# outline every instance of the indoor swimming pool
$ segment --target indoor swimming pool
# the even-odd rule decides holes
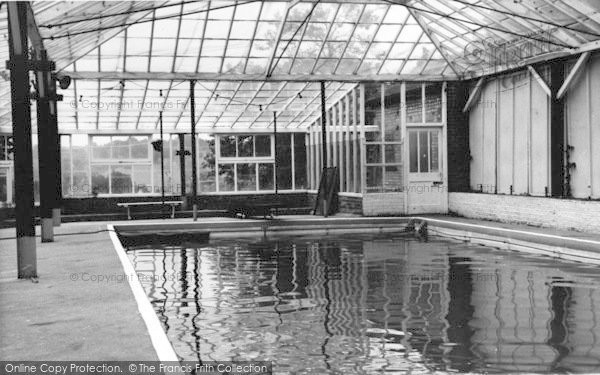
[[[177,355],[185,361],[272,361],[276,374],[353,374],[457,372],[591,373],[600,371],[600,327],[597,317],[600,312],[600,279],[595,266],[435,239],[428,242],[401,236],[356,236],[322,238],[296,237],[267,240],[224,240],[178,245],[148,245],[129,248],[127,252],[145,291]]]

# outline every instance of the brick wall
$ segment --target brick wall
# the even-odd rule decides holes
[[[344,193],[339,193],[337,202],[338,206],[338,212],[343,213],[348,213],[353,214],[362,215],[363,198],[361,196],[352,194]],[[314,208],[316,197],[316,193],[312,192],[308,193],[307,200],[307,206]]]
[[[366,216],[405,215],[404,202],[404,193],[370,193],[363,195],[363,215]]]
[[[450,192],[466,192],[470,190],[470,185],[469,128],[468,114],[462,112],[468,98],[468,87],[466,82],[448,82],[447,87],[447,140],[448,162],[448,183]]]
[[[341,213],[348,213],[360,215],[363,213],[363,196],[348,195],[341,193],[338,195],[339,205],[339,209]]]
[[[275,200],[282,203],[284,207],[289,208],[308,207],[307,192],[298,192],[298,193],[272,194],[249,194],[215,195],[199,195],[197,198],[198,205],[200,210],[224,210],[236,202],[250,202],[262,203],[271,202]],[[124,209],[117,206],[117,203],[140,202],[157,202],[161,200],[160,196],[133,196],[129,197],[111,197],[89,198],[64,198],[62,213],[66,215],[122,213]],[[180,200],[180,196],[166,196],[165,200]],[[188,209],[191,209],[191,198],[188,196]]]
[[[230,205],[234,205],[238,202],[242,202],[246,204],[251,203],[265,203],[276,202],[280,203],[286,208],[296,208],[307,207],[309,206],[308,197],[306,192],[299,192],[297,193],[265,194],[243,194],[221,195],[200,195],[197,197],[197,201],[199,209],[218,210],[228,209]],[[191,207],[191,199],[189,199],[190,204],[189,207]]]
[[[569,230],[575,230],[589,232],[600,232],[600,201],[573,200],[538,197],[465,193],[449,193],[449,212],[465,217],[491,220],[503,222],[515,223]]]

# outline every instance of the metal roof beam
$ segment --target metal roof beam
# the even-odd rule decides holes
[[[348,82],[375,81],[442,81],[449,80],[449,78],[436,75],[407,75],[385,74],[369,74],[365,75],[353,74],[276,74],[268,78],[263,74],[212,73],[198,73],[176,72],[170,73],[164,72],[121,72],[71,71],[64,73],[76,80],[132,80],[181,81],[189,80],[206,81],[230,81],[237,82],[241,81],[266,82],[279,82],[283,81],[298,82],[318,82],[325,81]]]

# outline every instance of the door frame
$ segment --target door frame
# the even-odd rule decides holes
[[[410,213],[411,204],[409,191],[411,183],[420,182],[417,180],[413,180],[410,175],[410,146],[408,136],[408,130],[421,129],[431,129],[436,128],[441,130],[440,135],[440,155],[441,161],[440,165],[441,171],[441,182],[440,186],[444,189],[442,200],[440,207],[440,213],[448,213],[448,182],[447,131],[447,84],[444,80],[442,84],[442,119],[441,123],[437,123],[407,124],[406,101],[406,82],[402,83],[401,93],[402,97],[401,116],[401,125],[402,135],[404,142],[404,174],[405,178],[404,201],[404,209],[407,215]],[[427,179],[425,175],[422,181],[426,183],[431,181],[432,187],[437,178]],[[422,94],[425,95],[425,89]]]

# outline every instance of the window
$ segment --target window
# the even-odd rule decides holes
[[[382,87],[380,83],[373,83],[364,85],[365,97],[365,125],[381,125],[381,87]]]
[[[8,135],[0,135],[0,161],[11,160],[13,159],[12,149],[13,143],[12,136]]]
[[[407,83],[406,86],[406,119],[407,123],[422,123],[423,117],[422,84]]]
[[[218,191],[222,192],[237,191],[268,191],[274,189],[274,161],[272,147],[272,135],[219,135],[220,156],[218,163]]]
[[[408,132],[409,140],[409,169],[410,173],[436,173],[440,172],[440,135],[441,131],[439,129],[429,130],[426,129],[422,130],[411,130]]]
[[[293,135],[294,143],[294,154],[293,152],[294,160],[294,167],[295,189],[305,189],[307,186],[307,156],[305,142],[305,134],[300,133],[296,133]]]
[[[406,119],[407,123],[415,124],[419,123],[442,123],[442,91],[443,87],[442,83],[432,83],[420,84],[411,83],[406,85]]]
[[[234,136],[221,136],[220,139],[220,156],[223,157],[235,157],[237,156],[236,151],[236,137]]]
[[[90,162],[91,178],[91,191],[92,195],[101,194],[148,194],[153,192],[153,163],[154,155],[150,155],[150,136],[128,136],[91,136],[91,148],[92,158]],[[73,164],[74,170],[73,174],[74,184],[76,175],[75,168],[77,158],[73,146]],[[164,144],[164,152],[169,152],[169,148]],[[85,158],[85,170],[87,171],[87,158]],[[160,171],[160,155],[158,161],[158,167]]]
[[[284,133],[282,134],[277,134],[277,166],[276,175],[277,188],[280,190],[288,190],[293,188],[292,183],[292,154],[290,149],[291,141],[291,133]]]

